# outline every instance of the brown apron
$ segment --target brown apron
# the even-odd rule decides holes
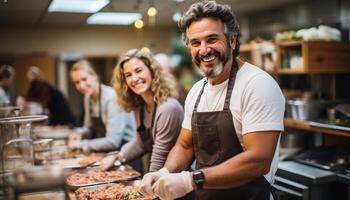
[[[204,83],[195,104],[191,122],[195,157],[197,162],[196,165],[196,169],[206,168],[217,165],[227,160],[244,151],[236,134],[233,122],[232,114],[229,108],[232,91],[234,87],[238,66],[236,59],[232,65],[225,101],[224,108],[222,111],[204,112],[197,112],[197,108],[203,92],[207,79]],[[230,199],[249,200],[269,200],[270,196],[270,183],[262,176],[261,176],[244,185],[237,188],[225,189],[199,189],[195,191],[196,199],[205,200],[221,199],[226,200]]]
[[[101,91],[101,86],[100,84],[99,97],[99,114],[97,117],[93,117],[92,106],[91,100],[90,103],[90,116],[91,124],[90,129],[92,133],[92,139],[97,138],[101,138],[106,136],[106,129],[105,125],[102,120],[102,115],[101,97],[102,89]]]
[[[144,147],[147,153],[152,153],[153,146],[154,142],[152,135],[152,130],[154,126],[155,116],[157,109],[157,103],[155,106],[155,109],[152,116],[152,122],[151,127],[147,128],[145,127],[144,122],[144,105],[141,106],[139,118],[140,122],[140,126],[137,129],[137,131],[143,141]]]

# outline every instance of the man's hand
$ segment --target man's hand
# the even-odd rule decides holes
[[[162,176],[169,173],[169,171],[165,168],[163,168],[155,172],[152,172],[145,174],[142,180],[139,188],[139,192],[144,195],[147,196],[152,196],[154,195],[152,187],[153,184]]]
[[[154,194],[163,200],[172,200],[181,197],[185,195],[193,190],[191,173],[187,171],[183,171],[180,173],[171,173],[163,175],[152,187]]]
[[[81,134],[75,133],[71,133],[69,136],[68,147],[72,149],[77,149],[81,148],[80,142],[81,140]]]

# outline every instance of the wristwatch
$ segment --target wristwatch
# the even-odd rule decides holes
[[[203,187],[204,182],[205,184],[205,177],[203,171],[199,170],[195,170],[194,172],[193,170],[193,179],[198,189],[202,189]]]

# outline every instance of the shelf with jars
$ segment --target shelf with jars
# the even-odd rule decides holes
[[[278,74],[296,74],[319,73],[335,73],[350,72],[350,43],[334,42],[317,42],[295,41],[285,41],[281,42],[276,42],[276,69]]]
[[[275,60],[276,54],[275,45],[273,42],[269,41],[263,41],[257,42],[253,41],[247,44],[242,44],[240,47],[240,57],[249,62],[261,68],[269,73],[274,73],[275,71]]]

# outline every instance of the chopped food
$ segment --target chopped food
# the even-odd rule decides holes
[[[102,186],[92,190],[84,188],[82,188],[78,189],[75,193],[78,200],[150,200],[153,198],[149,197],[145,197],[137,191],[136,187],[131,185],[117,184],[114,184],[110,185]]]
[[[126,179],[133,178],[139,176],[138,172],[132,169],[118,170],[109,171],[105,171],[99,168],[94,168],[84,173],[80,173],[76,172],[70,175],[67,179],[67,184],[71,186],[77,186],[96,183],[105,182],[105,183],[109,182],[113,182]]]

